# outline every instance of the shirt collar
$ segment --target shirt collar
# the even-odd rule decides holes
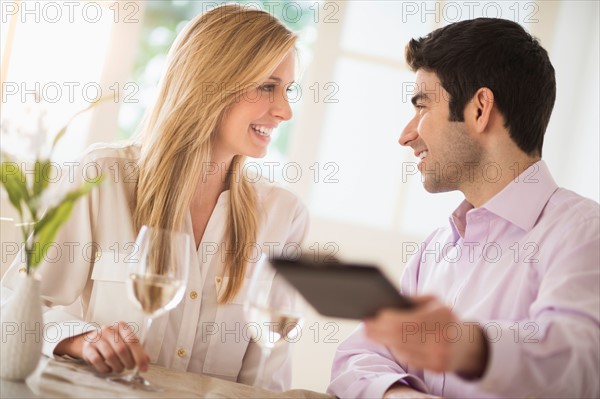
[[[460,237],[464,237],[466,228],[466,213],[475,207],[464,199],[462,202],[455,210],[451,215],[449,219],[452,230],[454,241],[455,243]]]
[[[496,195],[486,202],[482,207],[495,214],[505,219],[524,230],[528,231],[532,229],[549,199],[558,187],[551,175],[549,170],[545,162],[540,160],[528,168]]]
[[[528,168],[493,197],[480,207],[527,231],[532,229],[549,199],[558,187],[551,175],[545,161],[541,160]],[[452,214],[450,218],[450,224],[456,240],[459,236],[464,236],[466,225],[466,214],[474,207],[465,200],[459,206]]]

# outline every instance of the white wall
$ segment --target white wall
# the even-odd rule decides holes
[[[414,16],[406,16],[407,4],[392,1],[366,3],[353,1],[340,5],[340,27],[317,24],[318,32],[348,43],[341,32],[354,31],[348,34],[355,41],[365,40],[360,37],[378,37],[370,43],[353,43],[354,47],[366,49],[364,53],[336,50],[332,43],[325,41],[323,57],[319,57],[319,40],[317,41],[315,58],[306,75],[310,85],[315,81],[333,81],[340,84],[340,103],[348,98],[357,101],[352,92],[355,87],[364,86],[364,98],[354,112],[344,112],[333,125],[326,123],[337,105],[309,102],[299,112],[291,159],[306,161],[307,166],[316,160],[345,162],[340,152],[352,152],[352,157],[368,171],[367,176],[340,166],[340,182],[327,189],[322,196],[314,196],[319,184],[289,184],[304,198],[313,212],[312,227],[308,243],[335,242],[342,258],[371,262],[381,265],[390,276],[400,277],[405,261],[401,243],[422,241],[427,233],[445,222],[449,213],[462,198],[456,193],[429,195],[411,181],[404,183],[395,176],[400,160],[406,160],[408,150],[399,148],[397,139],[410,114],[404,114],[405,104],[399,104],[396,112],[391,116],[388,105],[398,94],[398,81],[382,73],[377,76],[367,62],[379,62],[380,67],[396,68],[401,82],[412,82],[412,74],[403,74],[401,58],[408,38],[402,28],[402,18],[416,36],[452,21],[444,20],[444,4],[458,5],[465,11],[465,2],[441,2],[438,22],[435,14],[423,14],[419,2],[410,2],[418,8]],[[598,2],[568,1],[529,2],[477,2],[480,11],[490,3],[501,4],[505,17],[515,20],[513,12],[519,11],[519,21],[540,40],[549,53],[556,70],[557,84],[557,99],[552,118],[545,138],[544,157],[559,184],[597,201],[599,197],[599,85]],[[326,389],[336,345],[328,342],[315,342],[312,336],[298,344],[294,386],[320,390]],[[355,205],[356,217],[341,220],[336,209],[329,218],[324,214],[322,205],[314,200],[342,204],[358,185],[371,188],[374,178],[378,181],[377,185],[361,194],[372,199],[362,206],[358,200]],[[380,200],[382,196],[395,199],[398,208],[389,212],[390,225],[382,227],[380,222],[369,224],[364,214],[371,212],[378,220],[378,210],[367,207],[388,206]],[[346,81],[341,70],[336,79],[330,63],[338,61],[331,53],[339,57],[346,56],[358,60]],[[354,322],[333,320],[340,328],[335,338],[343,339],[355,326]],[[308,320],[321,326],[328,321],[312,314]],[[370,93],[376,92],[370,85],[385,87],[375,98]],[[337,141],[326,141],[323,137],[337,135]],[[327,157],[319,159],[317,153],[327,152]],[[375,127],[364,136],[364,128]],[[369,173],[379,174],[367,181]],[[432,3],[427,3],[428,10],[434,10]],[[487,9],[490,13],[495,9],[493,4]],[[382,175],[387,184],[378,182]],[[358,134],[361,141],[353,141]]]

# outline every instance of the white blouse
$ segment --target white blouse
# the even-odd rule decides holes
[[[141,327],[143,315],[129,300],[126,293],[127,265],[135,240],[132,221],[139,149],[136,145],[102,145],[93,146],[83,159],[63,171],[63,184],[69,187],[77,186],[101,170],[105,180],[100,187],[77,203],[70,218],[60,230],[52,247],[37,270],[42,280],[41,292],[44,303],[44,354],[51,356],[56,345],[64,338],[122,320]],[[244,383],[253,383],[261,349],[250,339],[250,329],[246,328],[242,304],[248,285],[247,281],[232,301],[222,305],[217,303],[217,292],[227,284],[227,276],[223,276],[223,260],[227,249],[223,243],[229,198],[228,191],[221,194],[210,218],[200,245],[190,256],[189,282],[183,301],[167,314],[155,319],[147,336],[145,346],[153,363],[174,369],[195,372]],[[287,190],[264,181],[252,183],[256,191],[259,219],[256,251],[263,251],[270,255],[279,256],[286,252],[288,256],[299,249],[308,227],[308,212],[298,198]],[[265,367],[265,376],[270,376],[269,388],[276,390],[289,389],[291,382],[291,364],[289,343],[275,348]],[[19,254],[1,281],[3,303],[9,296],[23,263]],[[271,281],[265,281],[265,289],[278,289],[280,282],[277,276]],[[189,212],[184,231],[194,237]]]

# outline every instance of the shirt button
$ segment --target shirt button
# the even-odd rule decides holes
[[[189,295],[192,300],[194,300],[198,297],[198,293],[195,291],[191,291]]]
[[[216,283],[221,283],[222,279],[221,277],[216,277],[215,279]]]
[[[17,271],[20,273],[26,273],[26,268],[22,267],[24,268],[21,268]]]
[[[182,348],[179,348],[177,351],[177,355],[181,358],[185,356],[186,355],[186,351]]]

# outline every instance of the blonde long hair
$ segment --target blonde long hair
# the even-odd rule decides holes
[[[218,126],[232,104],[247,90],[251,89],[279,64],[295,44],[297,37],[274,17],[263,11],[245,8],[239,5],[223,5],[193,19],[179,35],[169,52],[165,73],[161,81],[158,97],[137,137],[141,147],[135,209],[133,219],[137,231],[145,225],[174,230],[182,230],[186,215],[197,187],[207,174],[211,155],[211,148]],[[235,248],[226,252],[224,273],[230,277],[228,284],[218,302],[225,303],[232,299],[243,285],[249,253],[256,238],[258,223],[255,191],[242,172],[245,157],[236,155],[231,163],[228,175],[237,177],[226,182],[230,198],[225,239],[226,248]]]

